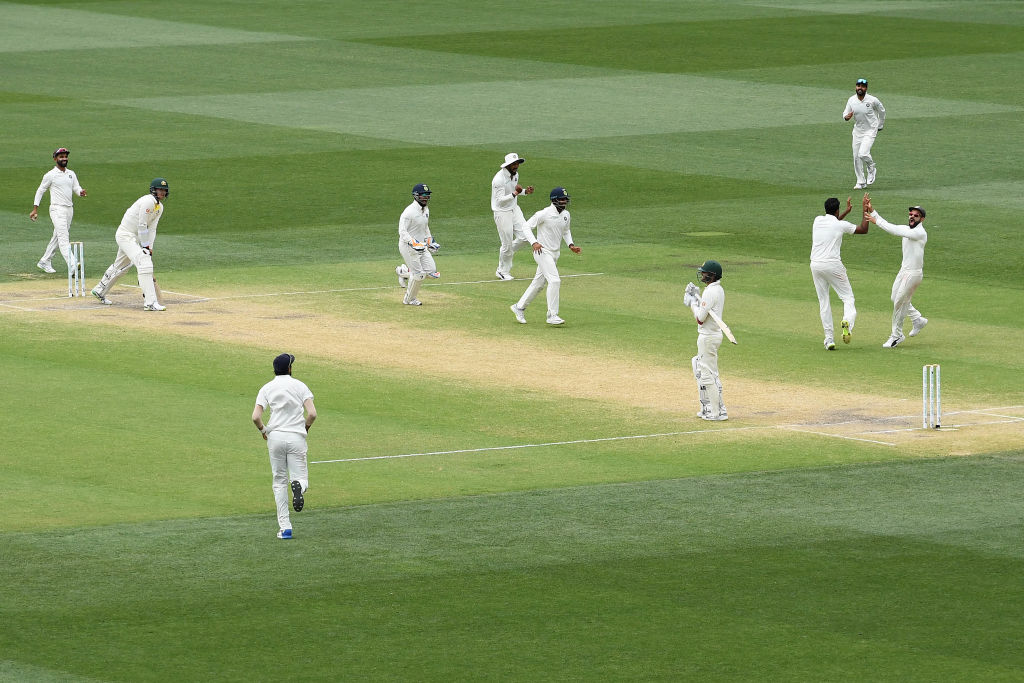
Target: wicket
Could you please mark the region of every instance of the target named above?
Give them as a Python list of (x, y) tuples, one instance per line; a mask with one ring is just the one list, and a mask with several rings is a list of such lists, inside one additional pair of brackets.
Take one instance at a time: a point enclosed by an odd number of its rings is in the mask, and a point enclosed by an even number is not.
[(940, 429), (941, 425), (941, 369), (939, 364), (927, 364), (923, 366), (922, 375), (923, 429), (929, 428)]
[(68, 276), (68, 297), (81, 296), (85, 296), (86, 292), (84, 262), (84, 244), (80, 241), (70, 242), (69, 249), (71, 258), (75, 261), (74, 267), (69, 269)]

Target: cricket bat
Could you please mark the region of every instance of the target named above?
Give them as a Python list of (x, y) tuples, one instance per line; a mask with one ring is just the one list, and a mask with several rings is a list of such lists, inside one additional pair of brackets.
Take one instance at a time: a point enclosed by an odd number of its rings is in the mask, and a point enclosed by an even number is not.
[(709, 308), (708, 313), (712, 319), (716, 322), (730, 342), (734, 344), (738, 344), (738, 342), (728, 326), (716, 313)]
[[(155, 293), (156, 293), (157, 301), (160, 305), (164, 305), (164, 298), (162, 294), (162, 290), (161, 290), (154, 277), (153, 281)], [(731, 334), (729, 334), (729, 335), (731, 339)]]

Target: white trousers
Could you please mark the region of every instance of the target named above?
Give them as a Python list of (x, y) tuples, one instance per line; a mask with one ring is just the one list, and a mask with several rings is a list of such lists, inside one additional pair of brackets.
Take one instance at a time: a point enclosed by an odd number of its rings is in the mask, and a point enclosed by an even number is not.
[(922, 315), (911, 303), (912, 296), (923, 279), (923, 270), (904, 270), (900, 269), (892, 287), (891, 298), (894, 307), (892, 321), (892, 335), (898, 337), (903, 336), (902, 330), (905, 319), (909, 317), (913, 323), (920, 319)]
[(525, 246), (530, 246), (522, 229), (526, 219), (517, 204), (511, 211), (495, 211), (493, 214), (501, 244), (499, 252), (498, 272), (511, 274), (514, 254)]
[(281, 530), (292, 528), (290, 520), (290, 482), (296, 480), (300, 482), (303, 494), (308, 488), (307, 444), (305, 436), (297, 433), (271, 431), (267, 437), (268, 450), (272, 473), (272, 486), (276, 503), (278, 523)]
[(717, 417), (727, 413), (724, 403), (718, 365), (718, 352), (723, 336), (721, 332), (715, 333), (698, 333), (697, 346), (698, 354), (691, 359), (694, 375), (697, 382), (702, 414), (708, 417)]
[(70, 251), (70, 226), (73, 216), (73, 207), (50, 204), (49, 213), (54, 229), (50, 240), (40, 260), (41, 263), (50, 263), (54, 254), (58, 249), (68, 266), (69, 271), (73, 270), (75, 265), (74, 258)]
[(407, 302), (417, 299), (420, 287), (424, 279), (436, 271), (436, 265), (432, 255), (429, 250), (418, 252), (405, 242), (399, 242), (399, 250), (410, 273), (407, 286), (405, 298)]
[(818, 262), (811, 262), (810, 268), (819, 304), (819, 311), (826, 339), (834, 339), (834, 331), (829, 288), (834, 289), (844, 305), (843, 319), (847, 321), (852, 332), (857, 314), (852, 286), (849, 280), (845, 266), (841, 263), (830, 262), (826, 263)]
[(156, 303), (157, 299), (153, 277), (154, 269), (151, 255), (144, 252), (136, 236), (130, 232), (119, 229), (114, 236), (118, 246), (118, 251), (114, 261), (105, 272), (100, 281), (94, 289), (104, 296), (123, 275), (134, 265), (137, 271), (140, 287), (143, 293), (145, 306)]
[(855, 133), (853, 135), (852, 147), (854, 166), (856, 179), (858, 184), (866, 184), (868, 179), (873, 173), (875, 169), (875, 164), (871, 155), (871, 149), (875, 140), (876, 135), (872, 133), (865, 133), (861, 134)]
[(525, 309), (547, 284), (547, 317), (550, 318), (558, 315), (560, 298), (560, 277), (556, 265), (560, 252), (551, 252), (544, 250), (539, 253), (532, 253), (537, 264), (537, 268), (535, 276), (517, 304), (520, 309)]

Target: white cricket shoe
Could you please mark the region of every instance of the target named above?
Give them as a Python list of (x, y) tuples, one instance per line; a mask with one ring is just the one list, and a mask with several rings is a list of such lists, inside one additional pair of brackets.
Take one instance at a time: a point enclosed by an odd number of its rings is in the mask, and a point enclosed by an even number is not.
[(701, 416), (701, 419), (708, 421), (724, 421), (728, 420), (728, 416), (720, 413), (719, 415), (715, 416), (709, 415), (711, 414)]
[(856, 183), (853, 189), (857, 190), (861, 189), (865, 189), (866, 185), (862, 183)]
[(113, 301), (105, 297), (105, 296), (95, 289), (92, 289), (91, 292), (99, 301), (101, 304), (108, 305), (112, 305)]
[(875, 182), (877, 170), (874, 166), (869, 172), (867, 179), (866, 185), (871, 185)]
[(826, 338), (824, 341), (824, 345), (825, 349), (831, 351), (835, 350), (836, 346), (832, 338)]
[(909, 336), (913, 337), (918, 335), (928, 323), (928, 319), (923, 317), (918, 320), (913, 322), (912, 330), (909, 332)]
[(159, 303), (155, 302), (151, 304), (145, 304), (143, 308), (144, 311), (165, 311), (167, 306), (164, 306)]
[(548, 316), (546, 322), (550, 325), (561, 325), (565, 323), (563, 319), (556, 315)]
[(407, 305), (416, 306), (421, 306), (422, 304), (418, 299), (414, 299), (410, 300), (407, 298), (403, 298), (403, 304)]
[(904, 337), (902, 336), (890, 336), (882, 346), (884, 348), (894, 348), (903, 341)]
[(524, 309), (518, 307), (517, 304), (511, 304), (510, 309), (513, 313), (520, 324), (526, 324), (527, 322)]
[(398, 276), (398, 284), (402, 287), (406, 287), (408, 284), (408, 277), (410, 273), (409, 269), (404, 263), (395, 268), (396, 275)]
[(496, 271), (495, 275), (499, 280), (508, 281), (514, 280), (514, 277), (508, 273), (504, 273), (500, 271)]
[(55, 273), (56, 271), (49, 262), (40, 261), (36, 264), (38, 268), (46, 273)]

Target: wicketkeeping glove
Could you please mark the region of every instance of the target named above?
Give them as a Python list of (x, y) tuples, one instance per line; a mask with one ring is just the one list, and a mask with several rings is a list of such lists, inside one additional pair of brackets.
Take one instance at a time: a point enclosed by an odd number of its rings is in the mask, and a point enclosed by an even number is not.
[(430, 238), (428, 240), (427, 247), (431, 253), (435, 253), (440, 250), (441, 246), (439, 243)]
[(419, 242), (413, 241), (408, 244), (418, 253), (423, 253), (426, 249), (426, 245)]

